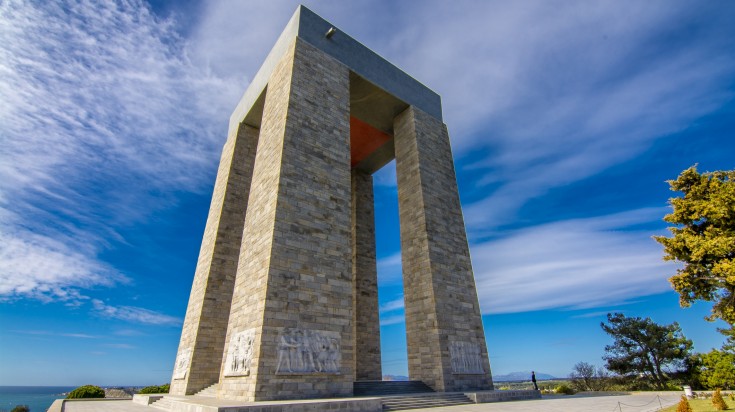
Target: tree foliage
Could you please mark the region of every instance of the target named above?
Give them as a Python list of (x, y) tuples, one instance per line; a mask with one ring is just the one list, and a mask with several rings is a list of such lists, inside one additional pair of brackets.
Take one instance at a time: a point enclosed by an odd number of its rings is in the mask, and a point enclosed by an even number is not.
[(609, 374), (604, 368), (598, 367), (586, 362), (578, 362), (573, 368), (570, 377), (571, 384), (576, 391), (597, 391), (606, 390), (610, 385), (609, 378)]
[(105, 394), (104, 390), (98, 386), (90, 385), (85, 385), (77, 388), (72, 391), (67, 395), (66, 399), (89, 398), (104, 398)]
[(602, 329), (614, 338), (614, 343), (605, 347), (606, 354), (603, 358), (607, 361), (607, 369), (623, 375), (640, 374), (647, 376), (657, 388), (664, 389), (668, 379), (667, 368), (683, 369), (692, 349), (692, 341), (685, 338), (678, 323), (667, 325), (658, 325), (649, 318), (627, 317), (620, 313), (607, 315), (609, 324), (601, 323)]
[(712, 350), (711, 352), (701, 355), (700, 381), (706, 388), (711, 389), (721, 388), (728, 389), (735, 387), (735, 354), (724, 351)]
[(166, 384), (158, 386), (155, 385), (142, 388), (138, 393), (143, 394), (149, 394), (168, 393), (170, 389), (170, 384)]
[(30, 410), (29, 406), (25, 405), (17, 405), (10, 411), (13, 412), (30, 412)]
[(726, 336), (726, 340), (722, 347), (722, 350), (735, 354), (735, 326), (728, 329), (719, 329), (717, 330)]
[(672, 237), (658, 236), (654, 238), (664, 246), (664, 259), (684, 263), (677, 273), (669, 279), (674, 289), (679, 293), (681, 306), (687, 307), (697, 300), (713, 302), (712, 313), (708, 320), (721, 319), (735, 326), (735, 170), (701, 173), (693, 166), (681, 173), (677, 179), (668, 182), (672, 191), (679, 192), (684, 196), (669, 199), (673, 210), (663, 220), (676, 226), (669, 227)]

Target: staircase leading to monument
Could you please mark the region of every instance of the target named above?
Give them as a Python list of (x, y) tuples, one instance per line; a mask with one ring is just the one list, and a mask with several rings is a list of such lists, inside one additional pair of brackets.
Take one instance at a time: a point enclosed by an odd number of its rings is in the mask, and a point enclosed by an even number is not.
[(217, 393), (218, 383), (215, 383), (203, 389), (195, 394), (195, 396), (206, 397), (215, 398)]
[[(166, 411), (170, 411), (172, 407), (172, 399), (165, 396), (164, 397), (148, 405), (157, 409)], [(201, 390), (192, 396), (211, 398), (215, 398), (217, 390), (218, 382)]]
[(450, 406), (474, 404), (469, 398), (462, 393), (430, 393), (411, 396), (401, 396), (382, 398), (383, 411), (392, 411), (429, 408)]
[(353, 385), (354, 396), (374, 396), (401, 395), (415, 393), (432, 393), (435, 391), (421, 381), (355, 381)]
[(150, 404), (149, 406), (156, 408), (161, 410), (168, 411), (171, 409), (171, 400), (165, 397), (162, 398)]
[(382, 397), (383, 411), (389, 411), (406, 410), (413, 409), (460, 405), (473, 403), (469, 398), (462, 393), (437, 393), (422, 381), (358, 381), (353, 384), (354, 396), (377, 396)]

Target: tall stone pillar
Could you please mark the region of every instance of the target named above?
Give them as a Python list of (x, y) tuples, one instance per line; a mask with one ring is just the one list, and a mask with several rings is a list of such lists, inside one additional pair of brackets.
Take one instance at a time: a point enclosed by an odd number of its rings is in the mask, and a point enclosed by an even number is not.
[(356, 380), (382, 380), (377, 274), (373, 185), (372, 175), (353, 168), (352, 176), (352, 263), (354, 294), (354, 319), (353, 323), (356, 342), (355, 364)]
[(218, 381), (227, 327), (227, 315), (230, 307), (249, 192), (258, 137), (258, 130), (241, 123), (225, 143), (222, 154), (188, 305), (171, 383), (170, 393), (179, 395), (192, 394)]
[(447, 131), (443, 123), (440, 96), (305, 7), (299, 5), (230, 117), (230, 136), (224, 148), (172, 379), (171, 394), (191, 394), (217, 382), (217, 398), (249, 401), (344, 396), (352, 394), (354, 380), (381, 380), (380, 349), (372, 174), (396, 157), (410, 378), (425, 382), (438, 391), (482, 390), (492, 388), (490, 369)]
[(492, 389), (489, 362), (460, 203), (448, 133), (442, 121), (412, 106), (394, 118), (394, 133), (398, 191), (409, 370), (411, 380), (421, 380), (438, 391), (451, 391)]
[(313, 397), (343, 396), (351, 394), (354, 375), (352, 255), (349, 70), (335, 59), (297, 37), (289, 44), (269, 75), (266, 91), (261, 128), (230, 315), (217, 397), (249, 401)]

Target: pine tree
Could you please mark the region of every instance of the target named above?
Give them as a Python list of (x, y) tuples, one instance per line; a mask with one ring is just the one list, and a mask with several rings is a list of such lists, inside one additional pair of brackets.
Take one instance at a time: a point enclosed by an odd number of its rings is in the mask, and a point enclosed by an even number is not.
[(682, 395), (679, 403), (677, 407), (676, 412), (693, 412), (693, 411), (690, 405), (686, 396)]
[(669, 181), (671, 190), (682, 193), (684, 197), (676, 197), (669, 200), (674, 211), (664, 217), (665, 221), (674, 225), (670, 229), (672, 237), (658, 236), (653, 237), (665, 247), (664, 260), (674, 260), (682, 263), (674, 276), (669, 279), (674, 289), (679, 293), (681, 306), (688, 307), (695, 301), (702, 300), (714, 303), (709, 320), (721, 319), (735, 327), (735, 243), (732, 239), (735, 235), (735, 170), (699, 173), (694, 166), (682, 172), (676, 180)]
[(717, 389), (716, 389), (712, 397), (712, 403), (713, 405), (715, 410), (728, 410), (728, 407), (724, 400), (722, 396), (719, 388)]
[(685, 338), (678, 323), (667, 325), (658, 325), (649, 318), (627, 317), (620, 313), (607, 315), (609, 324), (601, 323), (602, 329), (614, 339), (614, 343), (605, 347), (606, 355), (602, 358), (607, 361), (606, 366), (608, 370), (624, 375), (635, 375), (644, 374), (661, 390), (665, 389), (669, 377), (666, 372), (667, 367), (681, 369), (685, 368), (685, 361), (689, 358), (693, 344), (691, 340)]

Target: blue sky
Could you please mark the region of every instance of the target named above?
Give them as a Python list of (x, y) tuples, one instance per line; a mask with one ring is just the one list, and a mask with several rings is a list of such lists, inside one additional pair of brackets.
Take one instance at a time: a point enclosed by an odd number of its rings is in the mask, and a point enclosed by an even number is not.
[[(665, 323), (678, 321), (699, 352), (722, 345), (717, 323), (706, 323), (707, 303), (682, 310), (667, 281), (677, 267), (661, 260), (662, 250), (650, 237), (665, 232), (664, 216), (671, 193), (665, 181), (696, 162), (702, 171), (732, 169), (735, 144), (735, 3), (728, 1), (420, 1), (306, 1), (307, 6), (442, 95), (445, 121), (449, 127), (493, 373), (534, 370), (565, 377), (579, 360), (601, 365), (604, 345), (612, 342), (598, 326), (608, 312), (619, 311)], [(292, 1), (126, 1), (116, 5), (89, 1), (34, 2), (10, 0), (0, 3), (0, 365), (0, 385), (157, 384), (169, 381), (218, 163), (230, 113), (298, 4)], [(376, 173), (376, 204), (384, 374), (407, 374), (394, 163)]]

